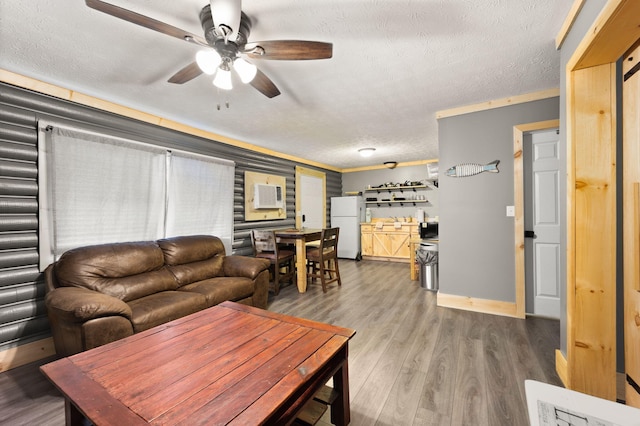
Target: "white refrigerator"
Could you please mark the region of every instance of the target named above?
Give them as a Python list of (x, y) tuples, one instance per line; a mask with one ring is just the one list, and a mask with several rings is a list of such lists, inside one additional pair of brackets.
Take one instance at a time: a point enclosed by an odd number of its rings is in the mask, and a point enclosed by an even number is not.
[(361, 260), (361, 248), (360, 225), (364, 220), (365, 211), (363, 198), (359, 196), (347, 196), (343, 197), (331, 197), (331, 227), (340, 227), (337, 253), (339, 258), (345, 258)]

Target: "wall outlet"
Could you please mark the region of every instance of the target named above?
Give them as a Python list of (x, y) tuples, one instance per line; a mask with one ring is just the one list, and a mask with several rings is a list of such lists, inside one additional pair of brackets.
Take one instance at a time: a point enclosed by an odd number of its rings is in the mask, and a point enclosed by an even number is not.
[(515, 215), (515, 207), (513, 206), (506, 206), (506, 216), (509, 217), (514, 217)]

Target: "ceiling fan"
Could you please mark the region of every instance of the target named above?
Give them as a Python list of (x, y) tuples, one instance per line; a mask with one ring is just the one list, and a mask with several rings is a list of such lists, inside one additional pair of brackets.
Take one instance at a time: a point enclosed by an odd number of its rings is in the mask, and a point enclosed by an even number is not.
[(278, 40), (249, 42), (248, 39), (252, 23), (250, 19), (241, 9), (241, 0), (213, 0), (201, 10), (199, 18), (204, 32), (204, 38), (168, 24), (109, 3), (98, 0), (85, 0), (88, 7), (118, 18), (203, 47), (196, 55), (196, 60), (180, 70), (169, 79), (169, 83), (182, 84), (188, 82), (203, 73), (215, 76), (213, 82), (216, 87), (228, 90), (232, 88), (231, 70), (236, 71), (244, 83), (248, 83), (267, 97), (272, 98), (281, 93), (271, 80), (253, 64), (245, 59), (288, 60), (305, 60), (326, 59), (332, 57), (332, 43), (296, 40)]

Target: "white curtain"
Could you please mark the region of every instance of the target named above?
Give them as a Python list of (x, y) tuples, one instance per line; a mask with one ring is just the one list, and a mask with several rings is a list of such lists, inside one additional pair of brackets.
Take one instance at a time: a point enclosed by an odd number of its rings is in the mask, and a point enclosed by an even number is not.
[(46, 208), (45, 215), (40, 215), (41, 227), (48, 235), (48, 246), (44, 253), (41, 246), (41, 259), (48, 264), (64, 252), (77, 246), (124, 241), (134, 241), (154, 239), (162, 233), (164, 222), (166, 161), (164, 149), (111, 137), (63, 128), (50, 126), (44, 133), (43, 147), (45, 155), (46, 171), (40, 174), (41, 209)]
[(219, 237), (223, 241), (227, 253), (231, 254), (233, 234), (234, 167), (234, 162), (200, 155), (172, 151), (168, 176), (168, 193), (167, 200), (166, 237), (185, 235), (207, 234)]
[(234, 162), (204, 156), (177, 152), (171, 153), (164, 148), (63, 126), (40, 123), (39, 153), (40, 265), (42, 270), (68, 249), (88, 245), (116, 242), (152, 240), (168, 236), (206, 234), (219, 236), (230, 254), (233, 235), (233, 200)]

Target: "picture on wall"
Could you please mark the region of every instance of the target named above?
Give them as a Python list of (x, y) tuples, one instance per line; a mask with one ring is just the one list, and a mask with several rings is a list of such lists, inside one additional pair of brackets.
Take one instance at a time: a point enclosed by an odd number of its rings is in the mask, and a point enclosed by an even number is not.
[(447, 170), (446, 175), (452, 177), (467, 177), (474, 176), (481, 173), (485, 172), (494, 173), (499, 173), (498, 166), (500, 160), (495, 160), (485, 165), (474, 163), (464, 163), (456, 165), (452, 167)]

